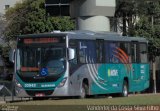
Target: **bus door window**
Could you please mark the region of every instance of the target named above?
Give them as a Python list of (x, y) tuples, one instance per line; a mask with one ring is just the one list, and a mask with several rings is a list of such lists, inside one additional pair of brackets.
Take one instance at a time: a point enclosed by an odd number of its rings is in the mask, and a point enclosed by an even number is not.
[(70, 73), (71, 75), (74, 71), (75, 70), (76, 70), (78, 64), (77, 57), (77, 49), (74, 47), (70, 47), (75, 50), (75, 58), (69, 61), (70, 65), (69, 64), (70, 69)]
[(77, 41), (73, 39), (72, 39), (70, 40), (69, 41), (69, 47), (73, 49), (74, 49), (75, 53), (75, 58), (69, 61), (69, 65), (70, 75), (72, 75), (72, 74), (77, 68), (78, 63), (77, 54)]
[(78, 51), (79, 56), (78, 54), (79, 57), (78, 57), (80, 64), (92, 63), (96, 63), (96, 55), (97, 57), (96, 48), (96, 43), (95, 42), (90, 40), (91, 41), (80, 41), (79, 44), (79, 53)]
[(86, 62), (86, 50), (87, 46), (86, 45), (86, 41), (80, 41), (79, 44), (79, 61), (81, 64), (85, 64)]

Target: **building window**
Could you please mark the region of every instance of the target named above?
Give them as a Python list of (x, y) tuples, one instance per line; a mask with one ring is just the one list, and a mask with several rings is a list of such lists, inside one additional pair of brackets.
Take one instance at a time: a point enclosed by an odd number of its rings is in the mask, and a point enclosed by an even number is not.
[(5, 5), (5, 10), (7, 10), (10, 6), (11, 5)]

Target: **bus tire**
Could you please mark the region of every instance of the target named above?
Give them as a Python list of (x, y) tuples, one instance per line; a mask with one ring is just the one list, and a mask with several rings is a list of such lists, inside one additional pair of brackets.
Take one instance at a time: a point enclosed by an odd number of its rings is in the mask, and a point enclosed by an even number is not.
[(86, 98), (86, 97), (88, 93), (87, 94), (88, 90), (88, 86), (84, 83), (83, 82), (80, 92), (80, 98), (82, 99)]
[(122, 88), (122, 92), (121, 96), (124, 97), (128, 97), (128, 85), (127, 81), (124, 81), (123, 84)]

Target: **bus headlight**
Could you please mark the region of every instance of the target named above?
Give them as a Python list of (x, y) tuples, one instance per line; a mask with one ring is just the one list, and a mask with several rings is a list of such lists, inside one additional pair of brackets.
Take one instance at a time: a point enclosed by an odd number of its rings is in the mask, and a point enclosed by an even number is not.
[(67, 77), (65, 77), (60, 83), (58, 86), (58, 88), (63, 87), (65, 84), (67, 80)]
[(15, 79), (15, 83), (17, 87), (22, 88), (22, 85), (16, 80)]

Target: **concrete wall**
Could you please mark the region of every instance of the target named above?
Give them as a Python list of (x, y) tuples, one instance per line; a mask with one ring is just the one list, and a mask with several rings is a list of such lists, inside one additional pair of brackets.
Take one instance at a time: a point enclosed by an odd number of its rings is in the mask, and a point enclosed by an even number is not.
[(83, 16), (105, 16), (110, 17), (114, 16), (116, 3), (115, 4), (115, 0), (75, 0), (71, 2), (71, 7), (70, 9), (71, 13), (71, 17), (73, 18)]
[(108, 18), (104, 16), (95, 16), (93, 17), (80, 17), (77, 19), (77, 23), (78, 23), (76, 27), (76, 28), (80, 30), (84, 30), (99, 31), (110, 31), (110, 23), (109, 18)]
[(9, 5), (9, 7), (13, 7), (16, 3), (16, 2), (23, 1), (21, 0), (0, 0), (0, 15), (1, 15), (5, 14), (6, 8), (5, 10), (5, 5)]

